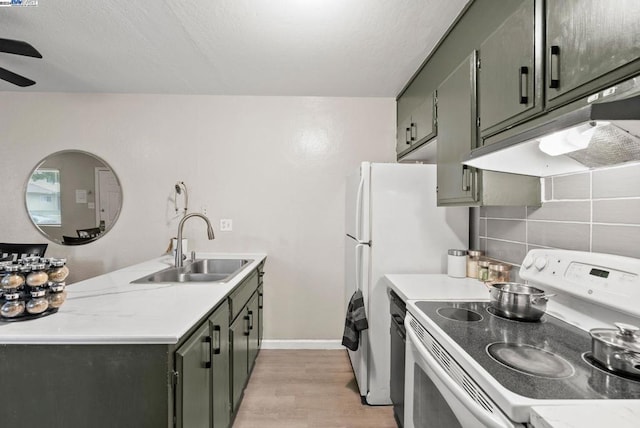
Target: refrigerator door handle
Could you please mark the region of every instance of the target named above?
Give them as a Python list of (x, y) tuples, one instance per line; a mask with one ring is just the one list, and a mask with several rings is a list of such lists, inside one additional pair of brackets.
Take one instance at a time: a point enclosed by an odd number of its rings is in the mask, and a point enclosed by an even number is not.
[(362, 248), (364, 244), (357, 244), (355, 247), (355, 266), (356, 290), (362, 290), (361, 278), (362, 256), (361, 257), (362, 252)]
[(355, 237), (356, 241), (361, 242), (361, 227), (363, 198), (364, 182), (364, 176), (361, 172), (360, 180), (357, 193), (356, 202), (356, 224)]

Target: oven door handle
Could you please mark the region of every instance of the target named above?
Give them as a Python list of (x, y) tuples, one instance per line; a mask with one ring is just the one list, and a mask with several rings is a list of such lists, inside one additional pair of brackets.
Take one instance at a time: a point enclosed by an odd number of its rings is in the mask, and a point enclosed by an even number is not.
[(512, 428), (516, 426), (499, 411), (491, 414), (486, 412), (455, 382), (451, 378), (440, 365), (419, 340), (412, 328), (407, 328), (407, 333), (408, 339), (413, 344), (412, 348), (417, 351), (422, 360), (426, 362), (439, 379), (465, 408), (486, 426), (501, 428)]

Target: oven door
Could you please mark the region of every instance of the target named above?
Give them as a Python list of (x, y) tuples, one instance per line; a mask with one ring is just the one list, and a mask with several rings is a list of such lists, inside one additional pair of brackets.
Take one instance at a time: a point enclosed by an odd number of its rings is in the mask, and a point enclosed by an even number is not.
[[(415, 319), (408, 315), (405, 322), (407, 337), (406, 341), (405, 406), (404, 423), (406, 428), (433, 428), (437, 427), (468, 428), (488, 427), (507, 428), (524, 427), (511, 421), (499, 410), (444, 350)], [(465, 377), (464, 384), (475, 389), (473, 397), (455, 381), (449, 373), (453, 370)], [(428, 350), (436, 346), (438, 353), (448, 361), (449, 370), (445, 370)]]

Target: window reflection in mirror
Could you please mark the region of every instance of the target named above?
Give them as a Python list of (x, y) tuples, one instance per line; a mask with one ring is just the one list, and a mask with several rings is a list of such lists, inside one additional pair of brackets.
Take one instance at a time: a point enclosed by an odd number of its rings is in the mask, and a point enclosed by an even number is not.
[(80, 245), (95, 241), (108, 232), (115, 223), (120, 212), (122, 201), (122, 193), (119, 181), (113, 170), (105, 161), (87, 152), (69, 150), (52, 154), (39, 163), (32, 172), (27, 183), (25, 198), (27, 210), (31, 220), (38, 230), (53, 242), (66, 245)]

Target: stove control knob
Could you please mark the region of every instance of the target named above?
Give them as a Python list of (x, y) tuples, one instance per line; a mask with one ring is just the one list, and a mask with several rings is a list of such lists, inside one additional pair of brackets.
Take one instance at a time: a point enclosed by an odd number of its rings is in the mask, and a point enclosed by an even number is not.
[(547, 265), (547, 261), (546, 257), (537, 257), (535, 261), (535, 267), (539, 270), (537, 271), (542, 271)]
[(523, 267), (526, 269), (528, 269), (533, 265), (534, 261), (533, 257), (529, 256), (528, 256), (524, 259), (523, 263)]

